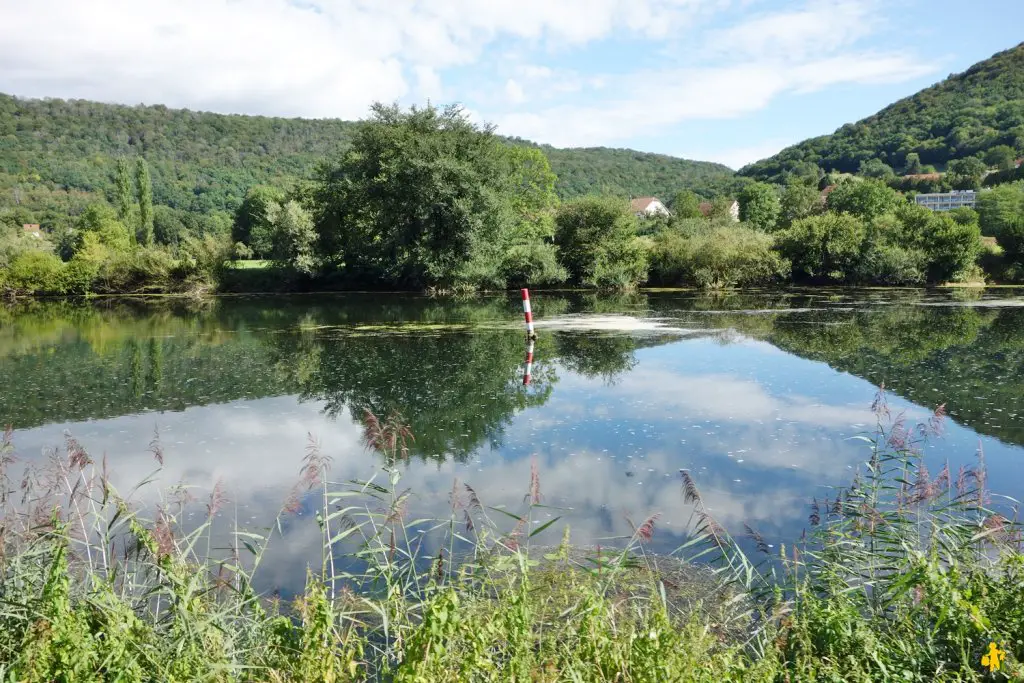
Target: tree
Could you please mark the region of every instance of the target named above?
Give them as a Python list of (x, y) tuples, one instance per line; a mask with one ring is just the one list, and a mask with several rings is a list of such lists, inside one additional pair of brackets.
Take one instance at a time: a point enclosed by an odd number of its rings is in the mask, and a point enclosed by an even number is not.
[(995, 237), (1002, 243), (1007, 230), (1015, 220), (1024, 216), (1024, 181), (999, 186), (979, 194), (977, 200), (977, 210), (979, 214), (979, 222), (982, 234)]
[(1000, 171), (1012, 171), (1015, 167), (1016, 153), (1015, 149), (1007, 145), (999, 145), (989, 149), (985, 154), (984, 161), (989, 167), (993, 167)]
[(920, 156), (917, 152), (911, 152), (906, 155), (904, 170), (904, 175), (916, 175), (924, 173), (921, 161)]
[(139, 196), (139, 224), (138, 241), (145, 246), (149, 246), (153, 243), (154, 235), (153, 197), (151, 178), (147, 162), (144, 158), (138, 157), (136, 165), (136, 174)]
[(833, 211), (850, 214), (867, 219), (871, 219), (894, 210), (903, 200), (899, 194), (879, 180), (865, 180), (860, 182), (845, 180), (839, 184), (827, 197), (827, 208)]
[(680, 219), (695, 218), (701, 218), (703, 215), (700, 210), (701, 199), (693, 192), (689, 190), (682, 190), (676, 194), (673, 200), (671, 208), (675, 217)]
[(556, 216), (556, 231), (555, 240), (561, 262), (568, 272), (571, 283), (584, 286), (629, 288), (646, 279), (647, 269), (646, 254), (636, 237), (636, 218), (625, 201), (611, 197), (585, 197), (562, 204)]
[(270, 207), (268, 218), (274, 229), (273, 237), (272, 258), (279, 263), (286, 265), (303, 274), (310, 275), (315, 271), (317, 264), (314, 248), (317, 235), (310, 214), (295, 201), (289, 201), (282, 205), (275, 204)]
[(983, 177), (987, 170), (985, 162), (975, 156), (954, 160), (949, 163), (947, 169), (954, 188), (960, 190), (979, 189)]
[(123, 157), (119, 157), (117, 161), (115, 183), (115, 196), (117, 212), (117, 219), (126, 225), (130, 225), (135, 204), (134, 194), (128, 161)]
[(232, 241), (246, 244), (256, 258), (264, 258), (270, 255), (273, 248), (273, 238), (274, 228), (269, 218), (270, 212), (285, 201), (285, 192), (277, 188), (268, 186), (255, 186), (249, 189), (235, 213), (231, 234)]
[(794, 221), (821, 212), (823, 205), (821, 194), (815, 186), (790, 181), (784, 188), (780, 202), (781, 208), (780, 225), (787, 228)]
[(981, 250), (981, 233), (977, 223), (960, 224), (947, 214), (934, 212), (926, 228), (924, 239), (924, 247), (929, 259), (928, 273), (930, 282), (941, 282), (961, 280), (971, 275)]
[(779, 234), (778, 247), (783, 256), (791, 260), (794, 277), (839, 282), (850, 280), (856, 271), (866, 234), (864, 222), (857, 217), (843, 213), (827, 213), (820, 216), (812, 216), (795, 221), (791, 227)]
[(778, 194), (773, 186), (759, 182), (750, 184), (742, 189), (738, 197), (741, 221), (748, 223), (757, 229), (768, 232), (775, 228), (781, 213), (781, 206)]
[(892, 178), (895, 174), (892, 168), (879, 159), (875, 158), (874, 159), (864, 160), (860, 162), (858, 173), (863, 177), (885, 180)]
[(336, 163), (326, 165), (318, 174), (312, 194), (316, 228), (325, 261), (344, 265), (347, 275), (393, 286), (446, 288), (504, 284), (496, 281), (502, 256), (518, 222), (509, 193), (509, 163), (505, 145), (494, 136), (492, 128), (474, 125), (459, 106), (401, 109), (397, 106), (373, 105), (371, 119), (361, 122), (349, 148)]

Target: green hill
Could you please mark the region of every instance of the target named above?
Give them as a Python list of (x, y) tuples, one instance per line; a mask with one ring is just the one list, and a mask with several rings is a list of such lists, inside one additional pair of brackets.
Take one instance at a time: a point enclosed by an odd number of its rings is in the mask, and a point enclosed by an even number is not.
[[(31, 100), (0, 94), (0, 210), (18, 207), (25, 218), (54, 227), (99, 197), (112, 197), (115, 157), (144, 155), (153, 174), (154, 202), (184, 212), (207, 215), (233, 211), (253, 184), (287, 185), (307, 176), (322, 159), (336, 154), (347, 145), (355, 124), (349, 121), (293, 119), (205, 113), (157, 106), (122, 106), (79, 100)], [(657, 195), (666, 198), (687, 187), (707, 196), (733, 192), (739, 179), (725, 166), (621, 149), (560, 149), (544, 147), (559, 178), (558, 191), (565, 198), (598, 191), (629, 195)], [(534, 144), (515, 139), (516, 144)]]
[(814, 164), (827, 171), (856, 172), (863, 160), (879, 159), (899, 171), (905, 166), (907, 153), (917, 152), (923, 164), (943, 165), (950, 160), (976, 155), (999, 145), (1009, 145), (1024, 154), (1024, 43), (1000, 53), (911, 96), (898, 101), (870, 117), (856, 123), (845, 125), (832, 134), (809, 139), (783, 150), (779, 154), (744, 167), (739, 174), (762, 180), (779, 181)]

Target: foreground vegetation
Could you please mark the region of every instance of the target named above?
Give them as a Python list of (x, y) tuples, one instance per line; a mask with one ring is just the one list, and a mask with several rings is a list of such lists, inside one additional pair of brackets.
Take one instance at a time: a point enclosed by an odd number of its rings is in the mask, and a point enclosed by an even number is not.
[[(226, 501), (219, 484), (203, 507), (205, 521), (187, 526), (188, 496), (179, 488), (150, 511), (111, 487), (107, 470), (71, 438), (46, 468), (30, 472), (18, 493), (12, 480), (11, 434), (2, 441), (3, 531), (0, 559), (0, 666), (6, 680), (508, 681), (920, 680), (1006, 680), (1023, 676), (1024, 562), (1018, 525), (992, 505), (983, 462), (954, 476), (946, 466), (933, 479), (920, 456), (923, 441), (942, 428), (941, 408), (926, 425), (912, 426), (890, 413), (881, 393), (874, 406), (880, 422), (870, 459), (849, 487), (812, 504), (807, 537), (774, 550), (750, 527), (741, 545), (714, 520), (689, 472), (682, 471), (681, 494), (693, 508), (689, 540), (670, 558), (651, 556), (644, 550), (658, 529), (658, 513), (632, 523), (633, 534), (615, 550), (573, 550), (568, 528), (557, 547), (538, 545), (559, 519), (536, 523), (543, 513), (558, 512), (545, 505), (539, 471), (533, 469), (522, 511), (486, 507), (470, 486), (454, 481), (447, 520), (411, 520), (416, 499), (401, 487), (402, 464), (413, 436), (398, 416), (364, 415), (365, 443), (382, 461), (381, 480), (337, 485), (328, 482), (329, 461), (312, 442), (298, 480), (272, 527), (262, 530), (234, 529), (227, 544), (212, 543), (216, 514)], [(257, 594), (254, 587), (269, 544), (288, 527), (317, 523), (322, 549), (301, 593), (289, 605)], [(743, 544), (763, 557), (756, 566), (739, 547)], [(163, 451), (156, 440), (150, 450), (159, 462)], [(695, 559), (707, 569), (686, 568)]]

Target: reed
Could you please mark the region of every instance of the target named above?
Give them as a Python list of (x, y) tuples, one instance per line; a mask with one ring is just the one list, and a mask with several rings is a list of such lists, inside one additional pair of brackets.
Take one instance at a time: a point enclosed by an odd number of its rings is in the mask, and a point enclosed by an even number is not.
[[(921, 446), (942, 428), (943, 409), (922, 425), (909, 426), (901, 415), (892, 414), (881, 391), (875, 405), (879, 428), (870, 438), (871, 456), (847, 487), (812, 500), (806, 536), (775, 551), (757, 529), (743, 528), (756, 557), (713, 518), (690, 471), (681, 471), (681, 494), (692, 509), (688, 540), (669, 557), (649, 553), (661, 516), (655, 511), (630, 524), (631, 534), (611, 548), (576, 548), (566, 525), (557, 545), (543, 540), (562, 519), (541, 493), (542, 469), (533, 461), (520, 510), (488, 506), (468, 483), (453, 481), (447, 519), (414, 519), (415, 493), (402, 485), (403, 464), (413, 437), (399, 416), (364, 415), (365, 444), (381, 461), (380, 477), (366, 481), (332, 482), (330, 459), (312, 436), (295, 483), (268, 529), (231, 528), (228, 545), (214, 540), (217, 515), (231, 501), (228, 489), (219, 481), (205, 501), (196, 501), (188, 487), (167, 489), (156, 506), (138, 504), (140, 487), (152, 486), (165, 458), (157, 436), (150, 445), (155, 473), (125, 494), (114, 489), (105, 460), (98, 462), (71, 435), (46, 463), (18, 478), (10, 429), (0, 443), (0, 679), (18, 681), (623, 681), (997, 680), (1024, 676), (1024, 565), (1016, 502), (989, 492), (983, 456), (953, 479), (947, 463), (934, 478), (923, 462)], [(319, 567), (309, 572), (302, 593), (286, 603), (255, 589), (268, 550), (291, 525), (316, 523), (322, 539)], [(999, 671), (991, 674), (981, 662), (991, 642), (1006, 652)], [(189, 522), (187, 512), (199, 509), (199, 521)]]

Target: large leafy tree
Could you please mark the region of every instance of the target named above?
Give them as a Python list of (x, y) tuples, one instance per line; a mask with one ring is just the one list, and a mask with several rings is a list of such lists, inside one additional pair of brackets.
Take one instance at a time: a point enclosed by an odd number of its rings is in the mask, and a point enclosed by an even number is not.
[(700, 208), (701, 201), (700, 197), (690, 190), (682, 190), (675, 195), (672, 204), (672, 211), (676, 218), (684, 219), (697, 218), (703, 217)]
[(488, 126), (476, 126), (458, 106), (415, 108), (405, 111), (394, 105), (374, 104), (371, 118), (359, 125), (350, 149), (336, 162), (322, 167), (311, 193), (323, 257), (355, 276), (398, 287), (446, 287), (487, 284), (495, 278), (502, 253), (517, 222), (508, 194), (509, 178), (508, 151)]
[(877, 180), (844, 180), (828, 195), (827, 204), (829, 209), (836, 212), (845, 213), (867, 219), (871, 219), (892, 211), (903, 201), (900, 195), (882, 182)]
[(781, 206), (778, 194), (773, 186), (763, 183), (751, 183), (741, 190), (738, 198), (741, 220), (762, 231), (771, 231), (776, 227), (781, 213)]
[(249, 190), (235, 213), (231, 237), (233, 242), (240, 242), (248, 247), (254, 255), (261, 258), (269, 256), (273, 248), (274, 227), (270, 219), (271, 211), (285, 201), (285, 192), (277, 188), (266, 186), (255, 186)]

